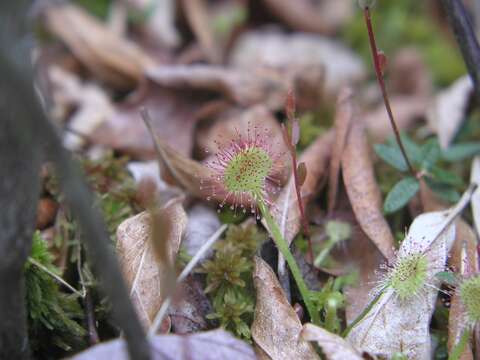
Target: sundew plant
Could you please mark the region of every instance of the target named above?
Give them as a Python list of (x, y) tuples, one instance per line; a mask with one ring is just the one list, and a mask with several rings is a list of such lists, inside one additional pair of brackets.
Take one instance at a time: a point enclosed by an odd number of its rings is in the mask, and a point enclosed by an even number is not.
[(219, 206), (223, 207), (226, 203), (230, 203), (232, 209), (241, 208), (245, 213), (248, 207), (258, 220), (263, 216), (276, 245), (286, 260), (311, 318), (314, 323), (319, 323), (319, 315), (312, 303), (310, 293), (303, 279), (299, 268), (277, 224), (271, 214), (270, 209), (272, 202), (271, 196), (279, 190), (279, 183), (273, 174), (277, 174), (282, 167), (282, 154), (278, 154), (273, 151), (268, 129), (249, 128), (246, 138), (238, 133), (236, 139), (232, 139), (226, 146), (222, 146), (214, 159), (207, 164), (213, 170), (211, 190), (211, 196), (218, 198), (219, 194), (225, 194)]

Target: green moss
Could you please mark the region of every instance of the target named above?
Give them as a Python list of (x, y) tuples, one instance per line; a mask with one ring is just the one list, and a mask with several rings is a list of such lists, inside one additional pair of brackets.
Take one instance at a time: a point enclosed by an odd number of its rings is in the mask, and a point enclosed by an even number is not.
[[(76, 295), (68, 295), (61, 292), (58, 284), (53, 277), (28, 261), (25, 267), (26, 300), (28, 315), (29, 336), (34, 354), (41, 354), (52, 353), (55, 347), (67, 351), (72, 349), (78, 349), (85, 346), (83, 338), (86, 334), (85, 329), (77, 322), (84, 317)], [(54, 273), (59, 274), (59, 270), (53, 265), (53, 258), (49, 251), (46, 243), (41, 237), (40, 232), (35, 232), (33, 239), (31, 257), (36, 261)]]
[(75, 0), (76, 3), (84, 8), (90, 13), (102, 19), (106, 19), (108, 15), (112, 0)]
[(265, 234), (259, 231), (255, 224), (248, 225), (230, 225), (224, 240), (217, 243), (215, 247), (215, 253), (211, 260), (206, 261), (198, 272), (206, 273), (206, 285), (205, 292), (209, 293), (212, 300), (214, 311), (208, 318), (218, 320), (221, 326), (238, 336), (247, 340), (251, 339), (249, 330), (253, 317), (254, 294), (253, 287), (253, 281), (251, 275), (253, 267), (253, 256), (259, 246), (266, 238)]

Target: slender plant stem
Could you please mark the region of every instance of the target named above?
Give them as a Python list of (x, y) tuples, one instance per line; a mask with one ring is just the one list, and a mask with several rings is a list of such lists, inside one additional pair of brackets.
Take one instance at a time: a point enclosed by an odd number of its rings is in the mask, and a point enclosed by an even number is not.
[(71, 291), (81, 297), (84, 298), (85, 294), (84, 294), (76, 289), (67, 282), (64, 280), (59, 276), (37, 261), (31, 257), (30, 258), (29, 256), (28, 261), (55, 279), (60, 283), (66, 287)]
[(273, 238), (278, 248), (284, 257), (288, 264), (306, 307), (312, 322), (317, 325), (320, 323), (319, 319), (319, 315), (310, 299), (310, 293), (303, 278), (300, 270), (289, 248), (289, 245), (283, 237), (267, 206), (262, 199), (262, 197), (257, 194), (257, 205), (267, 224)]
[(313, 248), (309, 230), (308, 222), (305, 214), (303, 200), (301, 194), (301, 186), (299, 183), (299, 179), (297, 167), (297, 161), (296, 150), (293, 146), (291, 153), (293, 174), (294, 178), (296, 192), (298, 205), (300, 213), (304, 236), (307, 238), (308, 248), (308, 254), (309, 262), (313, 264)]
[(364, 7), (364, 16), (367, 28), (371, 50), (374, 63), (375, 71), (378, 83), (381, 90), (384, 102), (392, 128), (394, 132), (396, 140), (410, 172), (415, 178), (416, 176), (415, 172), (409, 160), (401, 139), (399, 130), (394, 119), (393, 113), (390, 104), (384, 80), (380, 62), (378, 50), (376, 44), (375, 37), (373, 29), (369, 7)]
[(460, 360), (460, 359), (463, 354), (469, 340), (471, 336), (471, 330), (472, 329), (468, 328), (464, 330), (458, 343), (456, 343), (451, 352), (448, 358), (448, 360)]
[(380, 299), (384, 294), (386, 287), (382, 289), (379, 292), (365, 308), (348, 326), (344, 331), (342, 334), (342, 337), (347, 337), (351, 330), (368, 314), (373, 307)]

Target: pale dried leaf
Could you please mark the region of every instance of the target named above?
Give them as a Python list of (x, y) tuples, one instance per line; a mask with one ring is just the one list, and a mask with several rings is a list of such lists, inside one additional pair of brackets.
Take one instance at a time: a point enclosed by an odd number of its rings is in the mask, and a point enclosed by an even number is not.
[(337, 108), (334, 122), (335, 136), (329, 169), (328, 206), (329, 214), (335, 207), (338, 188), (339, 174), (341, 165), (341, 161), (352, 119), (354, 115), (353, 92), (350, 88), (344, 88), (340, 93), (337, 102)]
[(435, 274), (444, 269), (448, 253), (455, 239), (455, 225), (447, 223), (446, 219), (450, 211), (424, 213), (417, 217), (412, 224), (406, 237), (402, 243), (398, 253), (399, 258), (414, 253), (423, 253), (428, 261), (427, 276), (426, 282), (429, 286), (424, 286), (416, 295), (403, 301), (397, 296), (392, 288), (387, 288), (379, 300), (370, 311), (352, 330), (347, 339), (354, 347), (373, 353), (388, 356), (396, 352), (402, 352), (410, 359), (431, 359), (431, 342), (429, 329), (431, 317), (435, 307), (435, 303), (440, 283)]
[(370, 155), (370, 148), (368, 144), (363, 126), (359, 118), (353, 120), (346, 146), (342, 156), (342, 170), (344, 183), (354, 212), (358, 222), (362, 229), (369, 237), (387, 259), (393, 258), (394, 240), (390, 228), (383, 215), (382, 210), (382, 200), (380, 190), (376, 181), (372, 161)]
[[(188, 220), (185, 238), (182, 243), (183, 247), (190, 256), (194, 256), (204, 244), (218, 229), (221, 225), (217, 212), (210, 207), (202, 204), (197, 204), (188, 211)], [(204, 256), (208, 258), (213, 251), (211, 248)]]
[[(477, 235), (480, 235), (480, 191), (478, 190), (474, 192), (472, 197), (471, 204), (473, 216), (474, 223)], [(480, 156), (476, 156), (472, 162), (471, 177), (470, 182), (480, 185)]]
[(165, 66), (150, 69), (147, 74), (150, 79), (157, 84), (164, 87), (176, 89), (189, 89), (207, 91), (218, 93), (224, 96), (229, 100), (243, 106), (248, 106), (261, 103), (273, 110), (278, 110), (282, 108), (288, 90), (292, 85), (292, 79), (284, 75), (280, 70), (256, 67), (255, 69), (240, 69), (206, 65), (173, 65)]
[(174, 200), (167, 203), (161, 210), (164, 217), (164, 223), (168, 223), (169, 232), (165, 234), (166, 258), (170, 264), (163, 263), (157, 258), (151, 238), (152, 234), (152, 222), (150, 213), (144, 212), (124, 221), (117, 229), (117, 248), (122, 269), (134, 304), (142, 322), (146, 329), (150, 326), (165, 296), (162, 280), (168, 276), (169, 266), (173, 261), (178, 251), (183, 233), (186, 226), (187, 218), (180, 201)]
[(199, 92), (182, 91), (162, 88), (152, 83), (147, 83), (128, 99), (116, 106), (114, 113), (95, 130), (91, 137), (93, 142), (118, 150), (138, 158), (144, 158), (151, 159), (155, 153), (155, 147), (150, 135), (142, 122), (140, 113), (142, 109), (147, 109), (150, 115), (152, 126), (158, 136), (171, 146), (175, 150), (186, 156), (190, 156), (193, 146), (193, 132), (198, 119), (196, 115), (206, 100), (206, 95)]
[(427, 118), (429, 126), (438, 136), (440, 145), (444, 150), (448, 147), (457, 133), (465, 118), (467, 107), (471, 96), (473, 92), (473, 85), (469, 76), (465, 76), (455, 81), (450, 87), (438, 94), (428, 109), (427, 114)]
[[(301, 194), (305, 208), (314, 196), (319, 183), (326, 174), (326, 172), (334, 139), (334, 132), (330, 131), (321, 136), (303, 152), (298, 161), (305, 163), (307, 170), (306, 178), (301, 190)], [(277, 223), (280, 227), (282, 233), (287, 242), (291, 242), (300, 229), (301, 224), (301, 220), (293, 176), (292, 175), (289, 181), (282, 191), (272, 207), (272, 214)]]
[(324, 1), (298, 0), (293, 2), (289, 0), (262, 0), (272, 13), (278, 17), (290, 27), (295, 30), (299, 31), (314, 32), (324, 34), (332, 34), (349, 19), (353, 14), (353, 2), (345, 1)]
[[(456, 229), (457, 229), (455, 242), (452, 248), (449, 263), (454, 269), (457, 275), (458, 273), (463, 279), (474, 274), (478, 273), (478, 263), (477, 240), (474, 232), (468, 224), (459, 218), (456, 223)], [(448, 348), (450, 353), (457, 342), (458, 343), (465, 329), (468, 325), (468, 321), (466, 316), (465, 309), (459, 296), (456, 292), (451, 296), (448, 327)], [(474, 360), (471, 346), (468, 342), (466, 347), (459, 360)]]
[[(224, 359), (247, 360), (255, 360), (256, 358), (251, 346), (244, 342), (235, 338), (229, 333), (223, 330), (213, 330), (206, 332), (201, 332), (189, 335), (158, 335), (151, 338), (150, 342), (152, 345), (152, 360), (165, 360), (173, 358), (177, 360), (213, 360)], [(125, 341), (122, 339), (117, 339), (94, 346), (75, 356), (71, 359), (78, 360), (90, 360), (105, 359), (128, 360), (129, 358)]]
[(341, 337), (335, 334), (330, 333), (324, 329), (309, 323), (304, 325), (301, 334), (301, 336), (304, 340), (317, 342), (328, 360), (363, 360), (362, 356), (345, 340)]
[(320, 359), (310, 344), (300, 338), (300, 333), (302, 329), (302, 325), (295, 311), (288, 302), (282, 289), (274, 273), (265, 261), (255, 256), (254, 284), (256, 291), (256, 302), (254, 320), (251, 330), (254, 342), (273, 360), (296, 359)]
[(51, 66), (48, 70), (48, 75), (51, 87), (51, 95), (54, 106), (52, 110), (52, 115), (56, 118), (63, 120), (68, 116), (71, 110), (75, 109), (74, 113), (69, 117), (68, 128), (69, 129), (64, 138), (64, 143), (69, 149), (76, 150), (80, 149), (86, 142), (85, 138), (89, 138), (94, 131), (114, 113), (114, 106), (106, 92), (99, 86), (93, 83), (82, 83), (79, 77), (57, 66)]
[[(230, 61), (232, 65), (244, 68), (251, 69), (261, 65), (277, 68), (292, 68), (297, 67), (302, 71), (306, 71), (305, 76), (312, 76), (311, 67), (323, 66), (325, 70), (325, 88), (328, 94), (335, 96), (342, 87), (362, 80), (365, 76), (365, 68), (360, 58), (351, 51), (340, 44), (324, 37), (301, 33), (296, 33), (288, 35), (274, 31), (253, 31), (242, 34), (232, 51)], [(302, 100), (298, 95), (297, 99)]]
[(215, 38), (212, 23), (211, 15), (208, 8), (208, 3), (204, 0), (182, 0), (181, 2), (183, 10), (191, 28), (197, 39), (203, 51), (204, 55), (208, 58), (211, 63), (217, 64), (221, 62), (222, 55)]
[(45, 14), (46, 24), (49, 31), (62, 40), (79, 60), (98, 78), (120, 88), (130, 88), (141, 81), (147, 68), (156, 65), (154, 60), (133, 43), (120, 37), (99, 21), (77, 6), (70, 4), (47, 7)]

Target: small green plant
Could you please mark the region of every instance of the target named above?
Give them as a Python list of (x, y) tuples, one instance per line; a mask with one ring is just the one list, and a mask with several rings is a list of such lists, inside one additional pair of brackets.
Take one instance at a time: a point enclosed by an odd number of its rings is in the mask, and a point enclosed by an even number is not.
[(318, 254), (315, 259), (314, 264), (317, 268), (323, 266), (327, 259), (327, 258), (331, 251), (337, 244), (350, 238), (352, 234), (352, 230), (350, 224), (341, 221), (335, 220), (331, 220), (326, 223), (325, 229), (325, 234), (327, 237), (326, 241), (322, 242), (321, 248), (318, 252)]
[(343, 287), (354, 284), (357, 278), (357, 272), (353, 272), (347, 275), (340, 276), (334, 279), (332, 277), (328, 279), (327, 283), (322, 287), (321, 291), (312, 291), (311, 293), (313, 302), (317, 308), (317, 309), (322, 315), (322, 327), (333, 333), (340, 333), (341, 329), (341, 321), (340, 312), (345, 306), (345, 298), (342, 292)]
[(403, 133), (401, 137), (406, 150), (408, 157), (411, 161), (417, 175), (415, 177), (408, 173), (408, 167), (397, 144), (391, 139), (384, 144), (376, 144), (374, 147), (377, 154), (381, 159), (394, 168), (402, 173), (402, 179), (397, 182), (391, 189), (387, 195), (384, 205), (384, 211), (388, 214), (395, 212), (404, 207), (412, 197), (416, 195), (420, 188), (420, 178), (424, 180), (427, 185), (434, 193), (442, 199), (449, 202), (456, 202), (460, 197), (457, 189), (463, 187), (464, 183), (456, 174), (444, 169), (443, 165), (447, 162), (453, 162), (475, 154), (480, 148), (480, 144), (468, 143), (453, 145), (446, 151), (442, 151), (436, 138), (430, 139), (420, 146), (415, 143), (412, 139)]
[(242, 208), (242, 212), (246, 212), (245, 202), (258, 220), (261, 213), (276, 245), (284, 257), (290, 269), (313, 323), (319, 323), (319, 316), (310, 300), (310, 294), (297, 263), (289, 249), (289, 245), (283, 237), (278, 225), (273, 218), (270, 212), (271, 198), (272, 193), (278, 192), (278, 181), (274, 178), (274, 174), (281, 172), (282, 166), (281, 162), (282, 154), (275, 153), (270, 142), (268, 129), (260, 129), (255, 127), (252, 132), (249, 128), (246, 138), (239, 134), (239, 139), (232, 139), (228, 145), (217, 153), (215, 159), (209, 162), (208, 165), (213, 173), (211, 177), (212, 185), (212, 198), (225, 193), (223, 202), (218, 206), (223, 207), (227, 201), (231, 203), (231, 208), (235, 209), (238, 207)]
[(246, 340), (250, 340), (250, 327), (253, 317), (254, 294), (251, 273), (253, 266), (253, 256), (259, 246), (266, 238), (264, 233), (260, 232), (255, 224), (241, 226), (237, 225), (230, 225), (223, 241), (218, 242), (215, 246), (215, 253), (212, 259), (205, 262), (199, 272), (207, 274), (206, 280), (207, 284), (205, 291), (210, 294), (214, 311), (208, 318), (218, 320), (221, 326)]
[[(28, 312), (28, 318), (29, 336), (34, 353), (52, 353), (52, 346), (66, 351), (87, 345), (82, 342), (87, 331), (76, 321), (83, 318), (83, 312), (78, 301), (78, 296), (74, 294), (70, 295), (61, 292), (58, 284), (52, 276), (29, 261), (25, 266), (26, 300)], [(53, 258), (49, 251), (46, 243), (38, 231), (33, 235), (31, 257), (35, 262), (40, 264), (51, 272), (59, 275), (59, 271), (53, 264)]]

